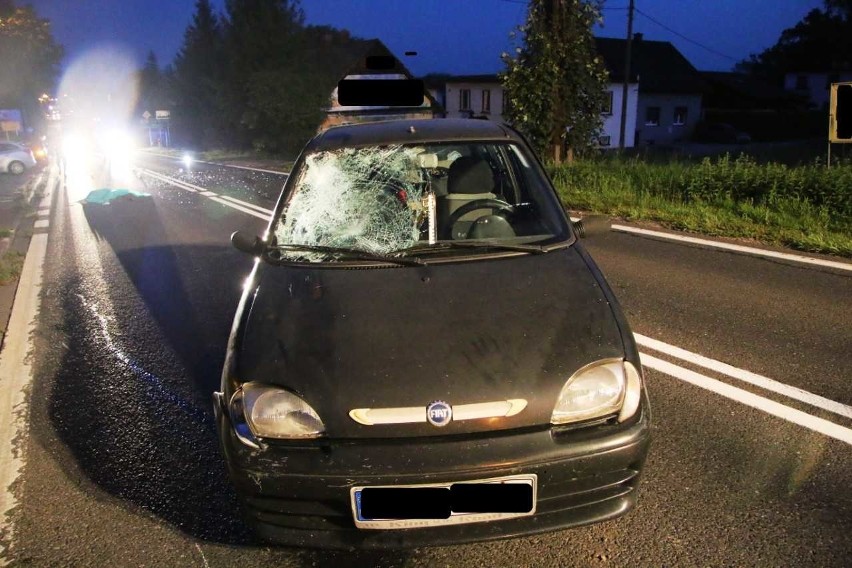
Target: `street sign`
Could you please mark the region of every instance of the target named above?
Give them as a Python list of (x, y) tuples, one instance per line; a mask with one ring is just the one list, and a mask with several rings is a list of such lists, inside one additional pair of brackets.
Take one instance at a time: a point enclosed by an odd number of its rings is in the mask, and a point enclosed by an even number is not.
[(830, 115), (829, 142), (834, 143), (852, 143), (852, 82), (836, 83), (831, 85), (830, 96)]
[(152, 115), (151, 114), (150, 112), (146, 110), (142, 115), (142, 116), (146, 121), (150, 119)]
[(156, 113), (156, 119), (159, 120), (168, 120), (170, 117), (170, 111), (166, 110), (157, 110)]

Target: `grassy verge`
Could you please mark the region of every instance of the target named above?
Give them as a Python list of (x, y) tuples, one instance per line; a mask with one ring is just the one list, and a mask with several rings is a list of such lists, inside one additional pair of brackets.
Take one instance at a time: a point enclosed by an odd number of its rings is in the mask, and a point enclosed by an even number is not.
[(7, 251), (0, 259), (0, 285), (5, 285), (17, 279), (20, 275), (23, 265), (25, 256), (19, 253), (12, 251)]
[(698, 164), (675, 162), (667, 164), (650, 164), (639, 160), (607, 159), (581, 162), (568, 166), (551, 166), (549, 170), (561, 199), (566, 207), (635, 220), (655, 221), (669, 228), (717, 236), (751, 239), (801, 250), (852, 257), (852, 165), (845, 165), (828, 169), (817, 164), (791, 167), (775, 163), (759, 164), (744, 156), (733, 160), (726, 155), (714, 161), (707, 159)]

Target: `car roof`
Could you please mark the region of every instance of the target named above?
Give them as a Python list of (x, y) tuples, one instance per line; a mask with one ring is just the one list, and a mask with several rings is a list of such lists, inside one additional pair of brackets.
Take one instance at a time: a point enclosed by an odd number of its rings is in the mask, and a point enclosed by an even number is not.
[(306, 151), (320, 151), (344, 148), (391, 144), (403, 144), (437, 142), (491, 141), (510, 141), (523, 143), (523, 138), (507, 125), (486, 120), (472, 119), (452, 119), (438, 118), (434, 119), (390, 120), (333, 127), (319, 134), (307, 144)]

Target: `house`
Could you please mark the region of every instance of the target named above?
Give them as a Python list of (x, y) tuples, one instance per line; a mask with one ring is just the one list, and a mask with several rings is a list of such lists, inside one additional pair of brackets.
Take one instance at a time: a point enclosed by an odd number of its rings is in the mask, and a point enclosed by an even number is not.
[(504, 122), (503, 111), (505, 107), (504, 90), (497, 74), (483, 74), (481, 75), (468, 75), (452, 76), (446, 79), (444, 93), (446, 113), (448, 118), (466, 118), (479, 117), (500, 122)]
[[(506, 94), (498, 76), (493, 74), (449, 76), (444, 83), (444, 98), (447, 117), (458, 118), (482, 118), (502, 122), (508, 120), (503, 111), (507, 108)], [(600, 148), (619, 147), (620, 133), (621, 100), (623, 92), (621, 78), (624, 73), (611, 68), (610, 72), (612, 81), (608, 86), (606, 100), (602, 109), (603, 129), (598, 141)], [(628, 118), (626, 132), (626, 147), (633, 147), (638, 86), (635, 80), (630, 83), (628, 94)]]
[(830, 93), (830, 87), (832, 83), (852, 81), (852, 71), (837, 71), (835, 72), (794, 72), (786, 73), (784, 79), (784, 89), (789, 92), (806, 97), (811, 107), (824, 110), (828, 108)]
[[(329, 107), (325, 110), (326, 116), (319, 129), (321, 131), (333, 126), (356, 123), (407, 118), (411, 119), (430, 118), (443, 115), (443, 109), (429, 92), (424, 87), (424, 97), (422, 105), (410, 107), (380, 106), (344, 106), (339, 103), (336, 86), (331, 94)], [(389, 79), (410, 80), (414, 78), (405, 66), (390, 51), (379, 39), (366, 41), (365, 47), (356, 61), (343, 75), (340, 79)], [(369, 61), (381, 61), (380, 65), (368, 64)]]
[[(635, 135), (635, 145), (670, 144), (689, 140), (701, 116), (703, 83), (698, 72), (670, 42), (645, 40), (642, 35), (637, 33), (632, 41), (631, 74), (635, 73), (638, 78), (638, 96)], [(624, 69), (626, 51), (626, 39), (598, 37), (596, 41), (597, 48), (612, 74)]]

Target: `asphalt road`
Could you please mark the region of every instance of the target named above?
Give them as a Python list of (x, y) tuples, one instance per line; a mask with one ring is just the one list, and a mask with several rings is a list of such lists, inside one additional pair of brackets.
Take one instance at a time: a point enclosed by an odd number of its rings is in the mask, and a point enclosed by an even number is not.
[[(229, 246), (228, 237), (234, 229), (262, 233), (266, 222), (241, 210), (152, 178), (114, 175), (99, 169), (68, 176), (66, 189), (55, 196), (35, 348), (25, 468), (18, 484), (12, 564), (41, 566), (568, 566), (848, 566), (852, 553), (852, 450), (850, 444), (645, 367), (654, 416), (654, 437), (637, 510), (616, 521), (529, 538), (384, 554), (311, 551), (269, 547), (257, 542), (242, 524), (217, 446), (209, 393), (216, 389), (232, 315), (252, 260)], [(779, 381), (842, 405), (851, 405), (852, 273), (775, 261), (613, 232), (584, 241), (614, 289), (636, 333)], [(140, 166), (270, 210), (283, 183), (281, 176), (200, 164), (187, 171), (174, 160), (146, 158)], [(643, 347), (644, 352), (849, 429), (852, 419)], [(79, 204), (89, 189), (120, 186), (153, 196), (104, 206)]]

